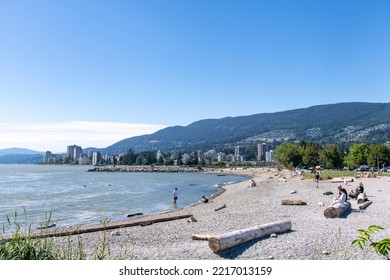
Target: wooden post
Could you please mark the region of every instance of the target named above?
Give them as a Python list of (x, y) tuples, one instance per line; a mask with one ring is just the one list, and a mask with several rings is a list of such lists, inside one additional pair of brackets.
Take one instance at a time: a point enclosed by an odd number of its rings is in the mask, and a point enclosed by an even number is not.
[(367, 201), (359, 205), (359, 209), (362, 210), (369, 206), (372, 202), (373, 201)]
[(339, 217), (346, 211), (351, 208), (351, 203), (348, 201), (344, 203), (337, 203), (333, 205), (330, 206), (324, 210), (324, 216), (327, 218), (334, 218)]
[(279, 221), (270, 223), (256, 226), (249, 228), (235, 231), (215, 236), (209, 237), (209, 246), (213, 252), (218, 252), (258, 238), (275, 233), (280, 233), (291, 229), (291, 222), (288, 220)]

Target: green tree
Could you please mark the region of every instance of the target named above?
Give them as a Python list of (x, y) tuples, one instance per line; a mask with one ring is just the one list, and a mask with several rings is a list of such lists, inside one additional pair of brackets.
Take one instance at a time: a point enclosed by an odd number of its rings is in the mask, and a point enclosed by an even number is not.
[(373, 166), (383, 167), (384, 166), (388, 166), (390, 162), (390, 148), (385, 145), (381, 144), (375, 144), (369, 146), (368, 156), (367, 157), (367, 161), (368, 165)]
[(344, 160), (344, 155), (342, 151), (334, 144), (327, 144), (319, 153), (319, 162), (321, 166), (323, 166), (328, 169), (341, 169), (342, 164)]
[(311, 142), (310, 142), (305, 145), (304, 146), (304, 152), (302, 158), (303, 165), (310, 166), (317, 166), (319, 163), (319, 148), (315, 143)]
[(356, 167), (362, 165), (367, 165), (367, 159), (368, 155), (369, 147), (366, 143), (360, 143), (358, 144), (354, 144), (350, 147), (349, 152), (349, 153), (344, 159), (345, 163), (349, 166)]
[(119, 164), (124, 165), (131, 165), (135, 163), (136, 162), (137, 154), (131, 149), (129, 149), (119, 160)]
[(302, 163), (302, 154), (303, 152), (302, 147), (289, 143), (284, 143), (282, 144), (276, 148), (275, 153), (275, 160), (279, 163), (289, 168), (295, 167), (301, 165)]

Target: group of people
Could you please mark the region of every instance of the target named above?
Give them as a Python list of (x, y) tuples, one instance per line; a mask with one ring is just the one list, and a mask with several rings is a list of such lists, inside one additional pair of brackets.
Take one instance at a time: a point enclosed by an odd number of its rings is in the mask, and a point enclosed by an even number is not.
[(366, 196), (364, 190), (363, 183), (361, 182), (359, 182), (358, 186), (353, 190), (352, 188), (349, 194), (348, 194), (346, 190), (340, 184), (338, 187), (339, 192), (337, 197), (335, 198), (334, 199), (331, 205), (333, 205), (337, 203), (344, 203), (349, 199), (358, 199), (359, 195), (363, 194), (365, 200), (366, 200)]

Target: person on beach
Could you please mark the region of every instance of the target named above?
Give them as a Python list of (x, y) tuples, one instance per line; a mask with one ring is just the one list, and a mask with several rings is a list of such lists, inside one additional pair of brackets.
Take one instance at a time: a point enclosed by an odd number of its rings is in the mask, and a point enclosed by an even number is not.
[(364, 188), (362, 182), (360, 182), (356, 188), (354, 189), (356, 190), (351, 190), (350, 194), (349, 192), (349, 197), (352, 198), (357, 199), (357, 197), (358, 197), (360, 193), (364, 193)]
[(315, 174), (316, 187), (318, 188), (320, 177), (320, 172), (317, 170)]
[(338, 187), (339, 193), (337, 197), (335, 198), (334, 199), (331, 205), (333, 205), (339, 203), (345, 203), (347, 200), (347, 192), (340, 184)]
[(209, 199), (204, 196), (202, 196), (201, 201), (203, 203), (208, 203), (209, 201)]
[(176, 203), (178, 198), (178, 190), (176, 187), (173, 192), (173, 197), (174, 203)]

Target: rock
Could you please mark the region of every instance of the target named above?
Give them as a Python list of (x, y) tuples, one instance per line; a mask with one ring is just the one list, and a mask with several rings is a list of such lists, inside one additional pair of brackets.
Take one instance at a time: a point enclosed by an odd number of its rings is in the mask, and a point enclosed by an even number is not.
[(120, 233), (117, 231), (113, 231), (112, 233), (111, 231), (111, 236), (120, 236)]
[(322, 255), (329, 255), (330, 253), (328, 251), (324, 250), (322, 251)]
[(298, 192), (295, 190), (293, 190), (289, 193), (294, 194)]
[(278, 238), (277, 234), (275, 233), (273, 233), (269, 236), (272, 238)]
[(323, 207), (326, 205), (322, 202), (318, 202), (318, 206)]
[(268, 257), (269, 260), (273, 260), (275, 258), (272, 256), (268, 256)]

